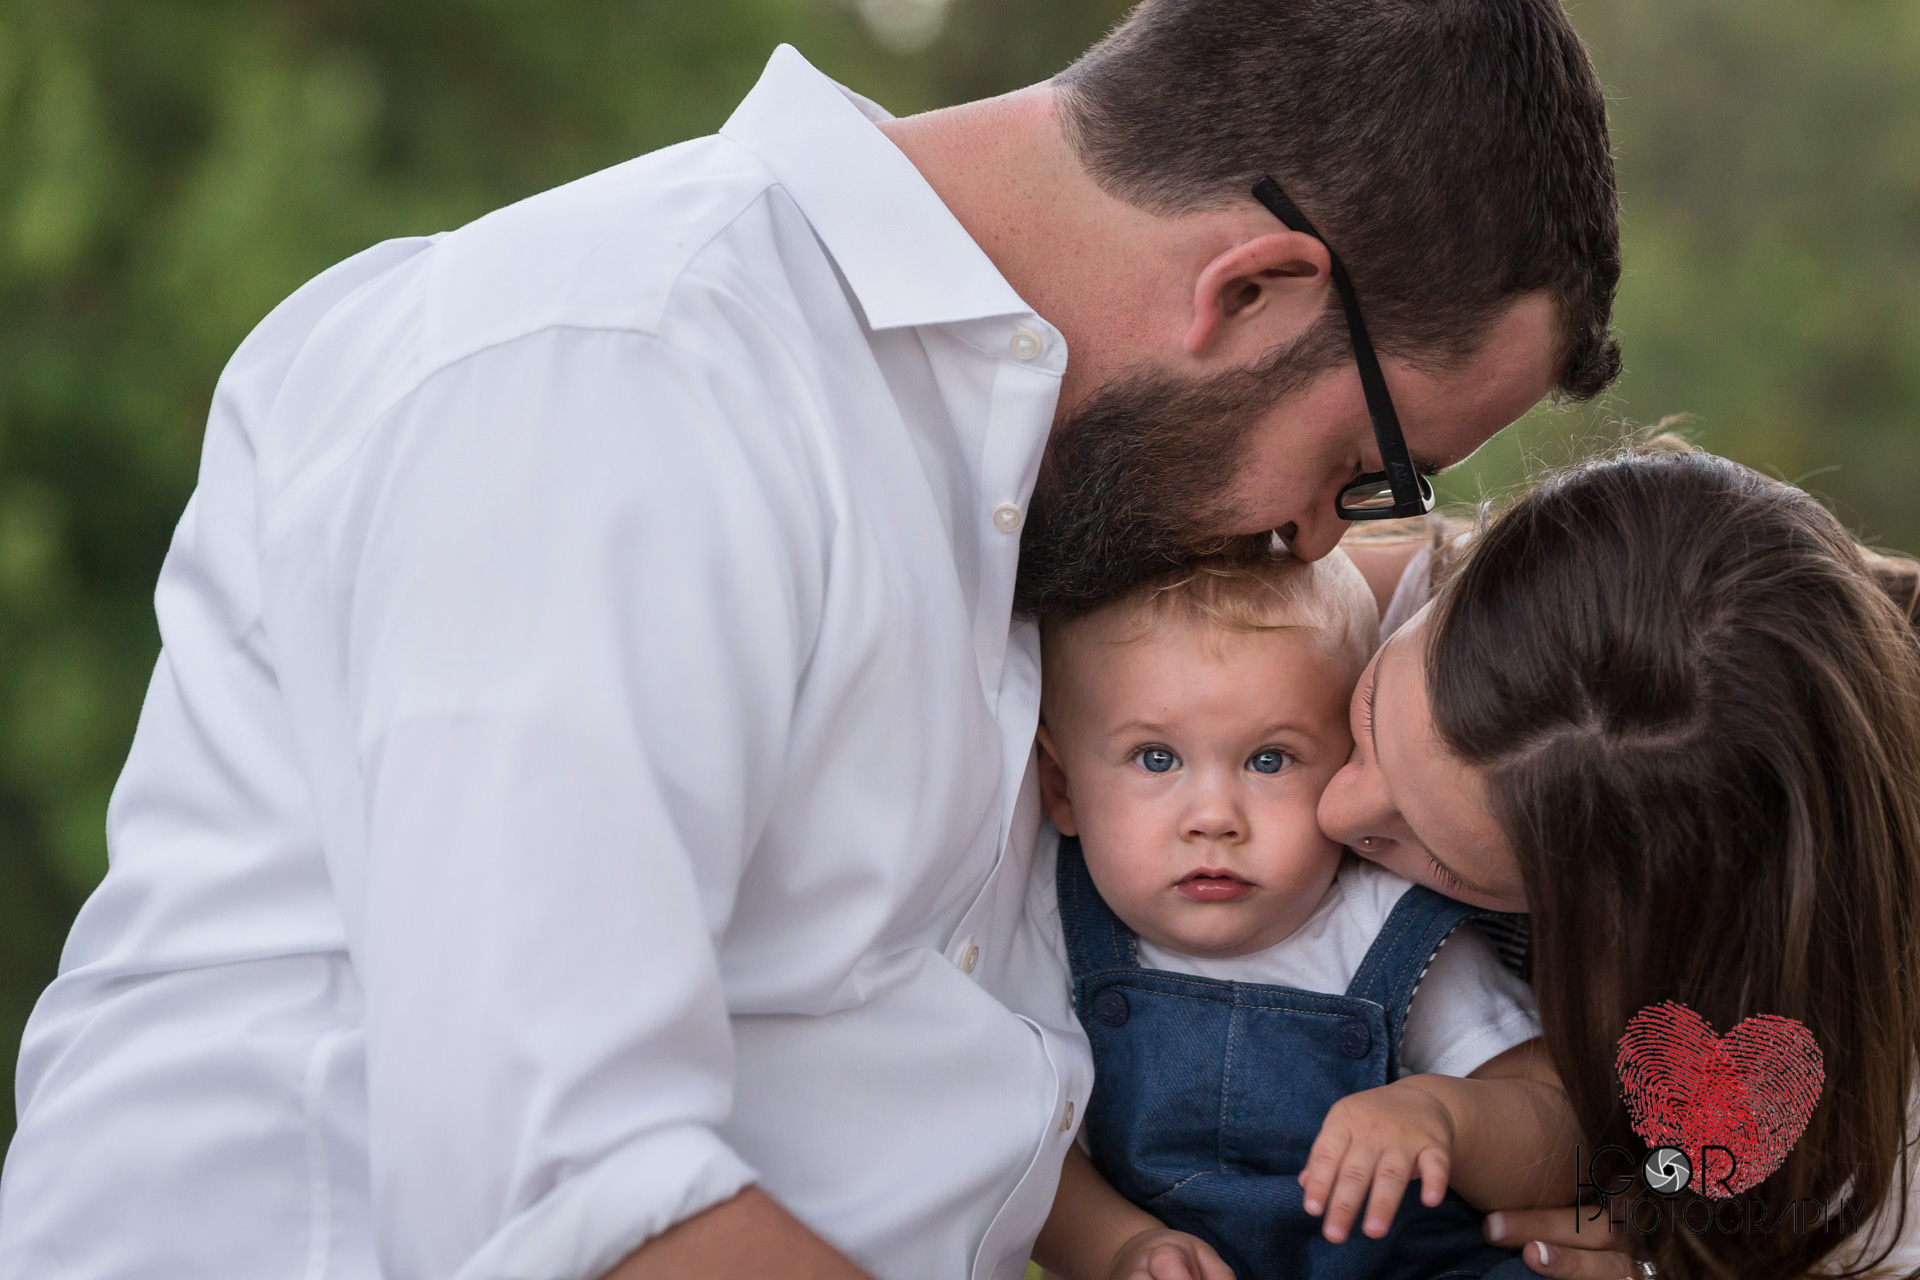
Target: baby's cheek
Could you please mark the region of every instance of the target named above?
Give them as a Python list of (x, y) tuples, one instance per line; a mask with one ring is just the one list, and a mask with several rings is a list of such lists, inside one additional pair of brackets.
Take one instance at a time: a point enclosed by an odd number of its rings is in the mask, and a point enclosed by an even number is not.
[(1164, 876), (1150, 850), (1144, 849), (1136, 831), (1130, 831), (1124, 823), (1083, 831), (1083, 852), (1087, 860), (1089, 872), (1104, 901), (1130, 928), (1153, 927), (1153, 920), (1141, 918), (1151, 914)]

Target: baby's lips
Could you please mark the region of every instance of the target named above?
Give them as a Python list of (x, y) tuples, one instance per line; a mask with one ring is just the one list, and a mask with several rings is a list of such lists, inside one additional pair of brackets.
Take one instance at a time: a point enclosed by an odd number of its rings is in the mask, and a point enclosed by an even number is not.
[(1204, 869), (1189, 875), (1177, 883), (1175, 889), (1183, 896), (1196, 902), (1225, 902), (1239, 899), (1252, 892), (1254, 886), (1249, 882), (1230, 873)]

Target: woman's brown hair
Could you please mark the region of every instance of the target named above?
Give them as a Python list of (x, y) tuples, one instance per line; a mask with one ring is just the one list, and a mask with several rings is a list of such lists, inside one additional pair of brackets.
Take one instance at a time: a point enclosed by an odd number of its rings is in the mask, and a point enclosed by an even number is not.
[[(1723, 1034), (1753, 1014), (1786, 1014), (1809, 1027), (1825, 1058), (1825, 1088), (1805, 1132), (1778, 1170), (1742, 1197), (1771, 1207), (1741, 1216), (1774, 1228), (1698, 1234), (1671, 1224), (1630, 1240), (1668, 1278), (1860, 1273), (1886, 1255), (1879, 1247), (1860, 1257), (1870, 1223), (1889, 1242), (1907, 1225), (1909, 1100), (1920, 1058), (1920, 647), (1910, 624), (1920, 587), (1911, 564), (1863, 552), (1832, 515), (1804, 492), (1703, 452), (1626, 455), (1578, 467), (1545, 483), (1492, 522), (1439, 596), (1427, 659), (1433, 721), (1447, 747), (1485, 770), (1492, 807), (1521, 870), (1533, 916), (1534, 976), (1547, 1045), (1589, 1139), (1638, 1151), (1615, 1072), (1616, 1044), (1632, 1014), (1666, 999), (1687, 1004)], [(1793, 1230), (1783, 1208), (1800, 1197), (1831, 1205), (1832, 1227)]]

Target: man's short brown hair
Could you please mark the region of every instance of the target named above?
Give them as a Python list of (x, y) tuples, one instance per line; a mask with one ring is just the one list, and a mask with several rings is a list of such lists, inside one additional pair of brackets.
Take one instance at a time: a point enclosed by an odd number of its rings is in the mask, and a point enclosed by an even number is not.
[[(1139, 207), (1167, 215), (1252, 201), (1251, 186), (1270, 173), (1325, 235), (1351, 273), (1372, 336), (1381, 348), (1414, 361), (1458, 361), (1480, 345), (1489, 327), (1519, 295), (1543, 291), (1557, 303), (1562, 327), (1556, 389), (1568, 399), (1589, 399), (1613, 382), (1621, 363), (1609, 323), (1620, 269), (1616, 189), (1601, 84), (1559, 0), (1144, 0), (1121, 25), (1054, 81), (1066, 137), (1101, 188)], [(1319, 343), (1316, 349), (1337, 354), (1344, 344)]]

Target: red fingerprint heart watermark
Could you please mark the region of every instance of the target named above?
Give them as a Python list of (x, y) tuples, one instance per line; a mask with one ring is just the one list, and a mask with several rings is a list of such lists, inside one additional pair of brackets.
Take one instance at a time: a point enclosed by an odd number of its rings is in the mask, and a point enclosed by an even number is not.
[(1758, 1184), (1779, 1167), (1805, 1128), (1820, 1097), (1824, 1080), (1823, 1057), (1810, 1031), (1796, 1019), (1774, 1015), (1751, 1016), (1721, 1037), (1691, 1008), (1669, 1001), (1642, 1010), (1629, 1021), (1621, 1039), (1616, 1064), (1633, 1128), (1651, 1148), (1678, 1147), (1692, 1162), (1692, 1190), (1714, 1199), (1726, 1198)]

